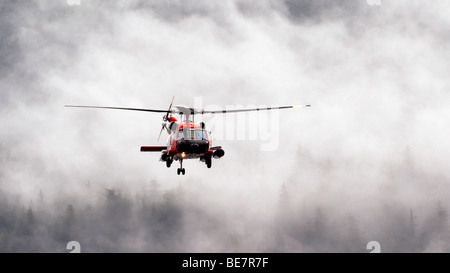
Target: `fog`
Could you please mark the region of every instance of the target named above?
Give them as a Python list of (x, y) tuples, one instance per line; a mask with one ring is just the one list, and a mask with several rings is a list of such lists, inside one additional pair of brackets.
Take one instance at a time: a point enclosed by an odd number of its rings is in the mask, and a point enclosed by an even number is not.
[[(369, 5), (366, 1), (290, 1), (263, 0), (259, 1), (195, 1), (191, 0), (127, 1), (81, 0), (79, 5), (69, 5), (67, 1), (1, 1), (0, 15), (0, 252), (65, 252), (68, 241), (78, 241), (83, 252), (370, 252), (365, 248), (369, 241), (379, 241), (382, 252), (449, 252), (450, 248), (448, 213), (450, 190), (448, 164), (450, 127), (449, 91), (450, 51), (449, 1), (382, 0), (380, 6)], [(164, 145), (166, 134), (157, 142), (162, 115), (142, 112), (65, 108), (66, 104), (115, 106), (166, 109), (173, 95), (176, 104), (193, 105), (201, 99), (202, 105), (230, 106), (312, 104), (311, 108), (284, 110), (274, 113), (280, 122), (267, 128), (277, 139), (275, 150), (262, 149), (265, 139), (234, 138), (214, 139), (214, 145), (224, 146), (225, 157), (213, 161), (211, 170), (198, 160), (185, 161), (186, 176), (177, 176), (175, 165), (168, 169), (157, 154), (139, 153), (140, 145)], [(250, 122), (250, 114), (230, 114), (226, 120)], [(214, 116), (203, 116), (206, 125), (214, 122)], [(265, 123), (261, 112), (258, 127)]]

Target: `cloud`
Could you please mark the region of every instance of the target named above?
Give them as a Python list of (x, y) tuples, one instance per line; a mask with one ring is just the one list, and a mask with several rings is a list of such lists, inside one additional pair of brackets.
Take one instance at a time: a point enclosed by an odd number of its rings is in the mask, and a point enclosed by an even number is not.
[[(432, 5), (419, 1), (382, 2), (381, 6), (366, 5), (365, 1), (260, 1), (250, 4), (246, 1), (129, 1), (122, 3), (82, 0), (80, 6), (70, 6), (64, 1), (6, 1), (0, 5), (0, 81), (1, 95), (0, 188), (5, 203), (0, 212), (0, 239), (8, 241), (2, 251), (65, 251), (65, 241), (75, 236), (85, 251), (157, 251), (225, 251), (365, 251), (366, 242), (378, 239), (385, 251), (443, 251), (449, 246), (445, 224), (427, 225), (425, 219), (440, 223), (448, 220), (434, 209), (448, 207), (447, 141), (449, 117), (447, 89), (449, 20), (445, 13), (448, 2), (438, 1)], [(81, 104), (165, 108), (174, 94), (176, 104), (191, 104), (200, 96), (204, 105), (255, 105), (312, 104), (313, 108), (279, 111), (279, 131), (279, 143), (277, 151), (261, 151), (261, 140), (216, 140), (215, 144), (225, 146), (226, 156), (213, 162), (212, 170), (195, 161), (186, 162), (187, 175), (179, 177), (159, 161), (159, 155), (139, 154), (139, 146), (156, 144), (161, 116), (142, 113), (63, 108), (64, 104)], [(6, 215), (15, 215), (24, 221), (14, 223)], [(413, 226), (409, 220), (411, 209), (416, 216)], [(31, 236), (35, 245), (22, 243)], [(125, 224), (117, 222), (118, 215), (127, 220)], [(247, 119), (247, 115), (237, 115), (230, 118)], [(23, 228), (31, 225), (36, 229), (31, 231)]]

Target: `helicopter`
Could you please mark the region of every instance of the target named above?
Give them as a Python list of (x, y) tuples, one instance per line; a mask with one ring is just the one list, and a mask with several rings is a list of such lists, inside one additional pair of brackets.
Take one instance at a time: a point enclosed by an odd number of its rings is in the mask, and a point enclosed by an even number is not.
[[(212, 138), (211, 133), (206, 130), (206, 126), (204, 122), (195, 122), (195, 115), (212, 114), (221, 114), (242, 112), (272, 110), (287, 109), (302, 107), (309, 107), (312, 105), (296, 105), (284, 106), (262, 107), (243, 109), (219, 110), (208, 110), (178, 105), (173, 106), (174, 96), (167, 110), (159, 109), (127, 108), (123, 107), (93, 106), (71, 105), (65, 105), (65, 107), (90, 108), (122, 110), (138, 111), (158, 113), (164, 113), (162, 126), (158, 137), (158, 141), (165, 129), (169, 135), (166, 146), (140, 146), (140, 152), (161, 152), (160, 161), (165, 162), (169, 169), (174, 161), (179, 161), (180, 166), (177, 170), (177, 174), (185, 175), (185, 168), (183, 168), (183, 160), (188, 159), (198, 159), (206, 164), (207, 168), (211, 168), (212, 164), (212, 158), (219, 159), (225, 155), (225, 152), (221, 146), (212, 146)], [(174, 114), (180, 115), (179, 119), (175, 118)]]

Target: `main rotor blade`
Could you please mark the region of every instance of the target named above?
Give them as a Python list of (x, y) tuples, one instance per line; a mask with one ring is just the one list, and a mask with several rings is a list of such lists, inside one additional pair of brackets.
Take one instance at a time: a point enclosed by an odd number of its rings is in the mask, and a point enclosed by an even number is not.
[(212, 113), (210, 114), (225, 113), (232, 113), (241, 112), (258, 111), (271, 110), (288, 109), (304, 107), (311, 107), (311, 105), (292, 105), (294, 106), (290, 106), (262, 107), (246, 109), (242, 109), (222, 110), (217, 110), (207, 111), (203, 110), (199, 113), (201, 114)]
[(108, 109), (123, 110), (142, 111), (147, 112), (166, 113), (172, 113), (171, 110), (167, 111), (168, 110), (150, 109), (132, 108), (113, 107), (92, 106), (87, 106), (69, 105), (65, 105), (65, 107), (70, 107), (85, 108), (89, 108)]
[(168, 110), (167, 113), (167, 115), (170, 111), (172, 107), (175, 95), (174, 97), (173, 95), (173, 97)]
[(164, 128), (164, 124), (161, 128), (157, 141), (159, 141), (160, 138)]
[(163, 120), (166, 121), (167, 121), (169, 117), (168, 117), (172, 107), (174, 99), (175, 96), (174, 95), (170, 104), (166, 114), (165, 115), (164, 117), (163, 115)]

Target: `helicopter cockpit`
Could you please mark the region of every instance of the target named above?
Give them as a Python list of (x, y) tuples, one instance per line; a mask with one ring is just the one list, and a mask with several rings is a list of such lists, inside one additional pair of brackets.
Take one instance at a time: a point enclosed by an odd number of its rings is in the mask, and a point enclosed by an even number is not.
[(206, 131), (204, 129), (194, 128), (183, 128), (179, 130), (179, 132), (178, 139), (195, 140), (203, 140), (207, 139)]

